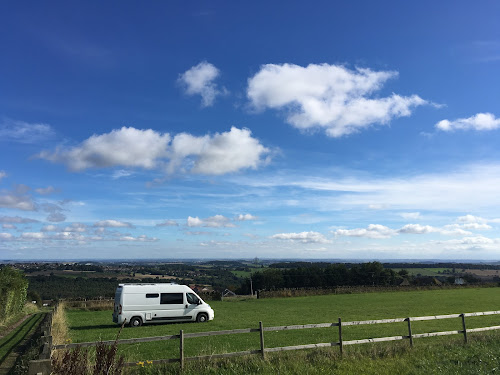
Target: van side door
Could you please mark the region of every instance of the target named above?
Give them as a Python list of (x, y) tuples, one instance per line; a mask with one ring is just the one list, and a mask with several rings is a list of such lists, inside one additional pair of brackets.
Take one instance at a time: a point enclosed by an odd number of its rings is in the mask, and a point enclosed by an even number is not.
[(164, 320), (186, 320), (184, 312), (184, 293), (161, 293), (160, 296), (160, 310), (159, 310), (156, 318)]

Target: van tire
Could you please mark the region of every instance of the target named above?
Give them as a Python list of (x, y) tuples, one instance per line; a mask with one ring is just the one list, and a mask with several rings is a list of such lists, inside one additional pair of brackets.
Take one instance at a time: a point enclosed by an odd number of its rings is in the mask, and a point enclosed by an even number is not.
[(139, 317), (133, 317), (130, 322), (130, 326), (133, 327), (140, 327), (142, 324), (142, 319)]
[(208, 315), (205, 313), (199, 313), (196, 318), (196, 322), (200, 323), (204, 323), (208, 321)]

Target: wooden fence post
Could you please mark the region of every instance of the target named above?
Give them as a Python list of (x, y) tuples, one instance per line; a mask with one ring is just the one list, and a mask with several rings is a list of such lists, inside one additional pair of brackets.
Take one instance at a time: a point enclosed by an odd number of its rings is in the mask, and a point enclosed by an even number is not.
[(265, 359), (265, 352), (264, 337), (264, 333), (263, 324), (261, 320), (259, 323), (259, 326), (260, 340), (261, 352), (262, 358)]
[(409, 337), (410, 347), (413, 347), (413, 337), (412, 335), (411, 320), (409, 316), (406, 320), (407, 320), (408, 326)]
[(465, 344), (466, 343), (468, 342), (467, 336), (467, 333), (465, 319), (465, 314), (462, 313), (461, 315), (462, 321), (463, 331)]
[(342, 322), (340, 317), (338, 318), (339, 336), (339, 345), (341, 357), (343, 354), (343, 347), (342, 330)]
[(180, 366), (181, 372), (184, 368), (184, 337), (183, 330), (180, 330), (180, 336), (179, 334), (180, 341), (180, 345), (179, 343), (180, 349)]

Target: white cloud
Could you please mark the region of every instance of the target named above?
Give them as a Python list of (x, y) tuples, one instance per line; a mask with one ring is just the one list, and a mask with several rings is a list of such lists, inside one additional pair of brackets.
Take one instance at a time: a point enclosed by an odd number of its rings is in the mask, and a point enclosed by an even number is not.
[(154, 237), (148, 237), (145, 235), (141, 235), (137, 237), (129, 236), (124, 236), (119, 238), (120, 241), (135, 242), (153, 242), (158, 241), (158, 239)]
[(187, 227), (211, 227), (215, 228), (222, 227), (235, 227), (234, 223), (231, 223), (229, 218), (225, 217), (222, 215), (214, 215), (216, 216), (209, 217), (205, 219), (201, 219), (197, 217), (193, 217), (189, 216), (187, 220)]
[(104, 220), (94, 223), (94, 227), (105, 228), (132, 228), (133, 226), (131, 223), (114, 220)]
[(43, 232), (55, 232), (59, 231), (59, 227), (58, 227), (55, 225), (47, 225), (41, 228), (42, 233)]
[(12, 234), (8, 233), (0, 233), (0, 240), (5, 240), (3, 241), (11, 240), (15, 237)]
[(117, 179), (121, 178), (128, 177), (134, 174), (132, 171), (124, 170), (117, 170), (116, 172), (115, 170), (111, 176), (112, 179)]
[(7, 173), (5, 172), (6, 171), (0, 170), (0, 181), (7, 176)]
[(211, 175), (219, 175), (229, 173), (248, 168), (256, 169), (268, 161), (261, 158), (265, 155), (269, 154), (270, 150), (260, 144), (258, 140), (252, 137), (250, 129), (239, 129), (233, 126), (229, 132), (217, 133), (212, 136), (197, 137), (184, 133), (179, 134), (172, 140), (172, 146), (171, 161), (169, 167), (170, 171), (174, 170), (187, 158), (191, 156), (196, 156), (190, 172)]
[(468, 118), (461, 118), (451, 121), (446, 119), (439, 122), (435, 125), (436, 128), (443, 131), (466, 130), (472, 130), (483, 131), (494, 130), (500, 128), (500, 118), (496, 118), (493, 114), (489, 113), (479, 113), (475, 115)]
[(182, 74), (180, 76), (178, 81), (184, 86), (185, 92), (189, 95), (200, 95), (202, 98), (202, 106), (205, 107), (211, 106), (214, 104), (216, 97), (225, 94), (226, 90), (223, 88), (220, 90), (214, 82), (216, 78), (220, 75), (220, 71), (213, 65), (205, 61), (204, 61), (191, 68)]
[(17, 227), (15, 225), (7, 223), (3, 223), (5, 224), (2, 224), (2, 228), (5, 229), (17, 229)]
[(32, 219), (28, 218), (25, 218), (17, 216), (13, 217), (7, 216), (0, 216), (0, 223), (10, 223), (23, 224), (36, 223), (40, 221)]
[(497, 242), (499, 242), (492, 239), (482, 236), (477, 236), (473, 237), (465, 237), (461, 239), (451, 240), (449, 240), (442, 243), (444, 243), (462, 245), (484, 245), (493, 244)]
[(454, 224), (446, 225), (445, 228), (452, 229), (477, 230), (488, 230), (493, 228), (489, 225), (485, 223), (464, 223), (462, 224)]
[(399, 234), (413, 234), (420, 235), (432, 233), (451, 236), (458, 236), (471, 235), (472, 233), (463, 229), (462, 227), (458, 226), (456, 227), (452, 225), (446, 226), (442, 228), (434, 227), (429, 225), (413, 224), (408, 224), (398, 229), (393, 229), (383, 225), (377, 224), (371, 224), (366, 228), (344, 229), (338, 229), (333, 232), (336, 236), (340, 236), (359, 237), (377, 239), (383, 239), (390, 238)]
[(41, 142), (53, 137), (55, 133), (54, 132), (50, 125), (39, 123), (28, 123), (26, 122), (7, 119), (0, 125), (0, 140), (27, 144)]
[(271, 236), (272, 239), (287, 240), (294, 242), (309, 243), (331, 243), (331, 241), (327, 239), (324, 235), (318, 232), (310, 231), (309, 232), (291, 233), (284, 233), (276, 234)]
[[(186, 133), (180, 133), (173, 138), (167, 133), (162, 134), (152, 130), (141, 130), (130, 127), (124, 127), (105, 134), (92, 136), (77, 146), (68, 149), (58, 148), (53, 152), (43, 151), (37, 156), (51, 161), (65, 163), (71, 170), (78, 171), (90, 168), (99, 168), (123, 166), (149, 169), (163, 166), (168, 162), (167, 172), (172, 173), (176, 171), (196, 173), (211, 175), (219, 175), (249, 168), (256, 169), (270, 160), (263, 157), (270, 153), (269, 149), (260, 144), (257, 139), (252, 137), (250, 130), (232, 127), (230, 131), (197, 137)], [(129, 172), (118, 171), (113, 174), (113, 178), (125, 177)]]
[(468, 214), (467, 215), (458, 217), (457, 220), (460, 223), (483, 223), (487, 222), (487, 220), (481, 217), (475, 216)]
[(176, 221), (172, 220), (166, 220), (163, 222), (155, 225), (158, 227), (165, 226), (177, 226), (179, 225)]
[(64, 232), (71, 232), (82, 233), (87, 231), (87, 227), (85, 224), (79, 223), (72, 223), (71, 225), (64, 228), (63, 231)]
[(432, 233), (437, 231), (437, 229), (429, 225), (411, 224), (407, 224), (397, 231), (400, 233), (409, 234), (423, 234)]
[(248, 214), (241, 214), (235, 219), (238, 221), (250, 221), (259, 219), (257, 217), (247, 213)]
[(388, 79), (397, 77), (398, 73), (393, 71), (382, 71), (376, 72), (369, 69), (357, 68), (353, 71), (340, 65), (318, 64), (311, 64), (306, 67), (290, 64), (277, 65), (273, 64), (262, 65), (260, 71), (248, 80), (247, 96), (256, 109), (286, 109), (288, 123), (300, 129), (320, 128), (325, 130), (326, 134), (331, 137), (339, 137), (357, 132), (374, 124), (388, 124), (393, 118), (411, 115), (412, 108), (428, 103), (416, 95), (406, 97), (395, 94), (385, 98), (371, 97), (374, 92), (379, 91)]
[(361, 237), (376, 239), (380, 239), (389, 238), (395, 235), (397, 235), (397, 231), (383, 225), (377, 224), (370, 224), (367, 228), (345, 229), (338, 229), (332, 233), (338, 236)]
[(60, 212), (51, 212), (47, 217), (47, 221), (54, 222), (61, 222), (66, 220), (66, 215)]
[(402, 213), (399, 215), (405, 219), (410, 220), (415, 220), (421, 218), (420, 212), (404, 212), (406, 213)]
[(43, 239), (45, 238), (45, 234), (40, 232), (26, 232), (21, 234), (21, 238), (23, 239), (32, 240), (38, 240)]
[(36, 211), (36, 205), (32, 198), (26, 193), (31, 189), (24, 185), (17, 185), (12, 191), (6, 190), (0, 191), (0, 207), (16, 209), (27, 211)]
[(167, 134), (162, 134), (150, 129), (146, 130), (141, 130), (130, 127), (123, 127), (120, 129), (111, 131), (110, 133), (99, 135), (94, 135), (83, 142), (78, 146), (66, 150), (58, 149), (54, 152), (43, 151), (37, 156), (55, 162), (62, 162), (68, 165), (70, 169), (77, 171), (83, 170), (89, 168), (120, 166), (139, 167), (150, 169), (156, 167), (158, 159), (166, 156), (166, 149), (171, 137)]
[(35, 192), (42, 195), (47, 195), (56, 192), (56, 189), (54, 187), (50, 186), (46, 187), (48, 188), (39, 188), (35, 189)]
[(446, 226), (442, 228), (439, 228), (428, 225), (412, 224), (407, 224), (398, 230), (399, 233), (408, 234), (419, 234), (436, 233), (444, 235), (455, 236), (460, 236), (473, 234), (471, 232), (463, 230), (463, 228), (450, 225), (451, 226)]

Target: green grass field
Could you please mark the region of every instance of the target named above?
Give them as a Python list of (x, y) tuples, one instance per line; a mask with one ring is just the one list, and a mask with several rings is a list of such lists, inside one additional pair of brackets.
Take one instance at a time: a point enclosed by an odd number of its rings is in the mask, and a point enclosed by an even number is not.
[[(336, 322), (339, 316), (344, 321), (376, 319), (500, 310), (500, 294), (498, 288), (484, 288), (470, 289), (462, 289), (318, 296), (292, 298), (249, 300), (230, 302), (210, 302), (215, 311), (215, 320), (204, 324), (189, 323), (175, 324), (148, 325), (138, 328), (124, 328), (120, 338), (143, 337), (178, 334), (181, 329), (186, 333), (195, 332), (257, 327), (261, 320), (266, 327), (297, 324)], [(95, 311), (71, 310), (67, 312), (70, 329), (70, 335), (73, 342), (79, 342), (114, 339), (119, 329), (111, 320), (111, 311)], [(186, 356), (190, 356), (246, 350), (259, 348), (259, 333), (244, 334), (187, 339), (185, 343)], [(324, 328), (265, 333), (266, 347), (272, 347), (338, 341), (337, 328)], [(130, 361), (142, 361), (146, 360), (178, 357), (178, 340), (171, 340), (159, 342), (121, 345), (118, 351)], [(343, 334), (345, 340), (398, 335), (407, 335), (407, 323), (397, 323), (352, 327), (344, 327)], [(448, 319), (425, 322), (413, 322), (412, 327), (414, 333), (453, 330), (461, 329), (461, 319)], [(471, 328), (498, 324), (500, 316), (467, 318), (467, 327)], [(432, 341), (445, 340), (438, 338), (416, 339), (416, 344)], [(357, 350), (349, 346), (346, 350)]]

